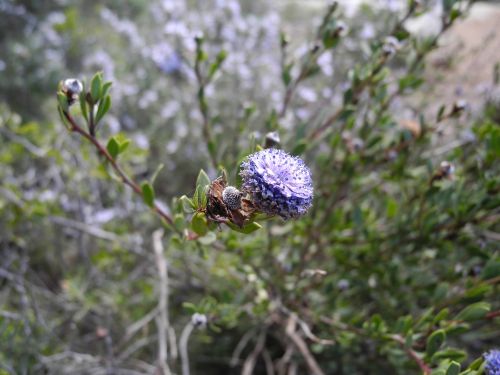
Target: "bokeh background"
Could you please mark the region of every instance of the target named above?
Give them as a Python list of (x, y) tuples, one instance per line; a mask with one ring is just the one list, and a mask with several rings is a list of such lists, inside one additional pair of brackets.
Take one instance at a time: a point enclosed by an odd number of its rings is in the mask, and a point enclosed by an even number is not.
[[(294, 80), (299, 77), (329, 3), (324, 1), (168, 0), (0, 0), (0, 374), (139, 374), (186, 373), (186, 360), (192, 374), (314, 374), (307, 352), (326, 374), (405, 374), (422, 372), (409, 351), (426, 353), (426, 339), (439, 327), (447, 331), (448, 345), (464, 349), (459, 354), (423, 357), (435, 371), (456, 359), (464, 371), (473, 360), (499, 343), (500, 326), (496, 316), (465, 327), (454, 315), (472, 303), (489, 303), (488, 312), (498, 309), (499, 242), (498, 159), (500, 144), (500, 38), (498, 1), (477, 2), (440, 37), (437, 49), (425, 50), (425, 44), (441, 31), (442, 21), (453, 6), (466, 8), (462, 1), (422, 1), (419, 10), (400, 23), (412, 1), (341, 1), (334, 18), (348, 26), (336, 48), (325, 48), (314, 63), (314, 72), (298, 83), (284, 111), (289, 84), (284, 71)], [(197, 99), (199, 85), (194, 70), (196, 46), (194, 37), (202, 33), (209, 62), (223, 49), (228, 55), (205, 92), (218, 159), (236, 184), (239, 164), (271, 130), (279, 133), (282, 149), (301, 155), (311, 167), (317, 188), (314, 209), (306, 219), (290, 222), (271, 220), (258, 232), (244, 236), (223, 227), (197, 241), (173, 234), (167, 227), (160, 240), (161, 222), (108, 171), (91, 146), (66, 130), (57, 115), (55, 95), (59, 81), (72, 76), (88, 83), (97, 70), (112, 83), (112, 107), (99, 132), (100, 139), (123, 133), (132, 142), (120, 161), (138, 181), (154, 177), (156, 197), (176, 219), (181, 230), (190, 233), (189, 218), (175, 198), (193, 195), (200, 168), (214, 179), (219, 172), (210, 161)], [(402, 52), (389, 62), (382, 83), (371, 81), (352, 104), (345, 98), (358, 66), (369, 66), (392, 30), (405, 31)], [(339, 107), (345, 109), (335, 128), (318, 142), (310, 145), (308, 135)], [(434, 190), (428, 183), (444, 159), (453, 162), (457, 175)], [(199, 329), (191, 322), (194, 313), (208, 317), (208, 327)], [(436, 113), (452, 113), (458, 102), (466, 109), (436, 122)], [(158, 353), (161, 335), (168, 339), (167, 360)], [(427, 321), (446, 307), (443, 323)], [(409, 70), (421, 50), (423, 60)], [(294, 339), (308, 346), (303, 351)]]

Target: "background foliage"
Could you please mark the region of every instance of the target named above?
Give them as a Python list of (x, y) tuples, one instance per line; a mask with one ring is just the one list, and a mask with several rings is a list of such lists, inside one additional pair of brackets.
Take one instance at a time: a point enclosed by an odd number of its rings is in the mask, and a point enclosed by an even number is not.
[[(389, 374), (393, 373), (478, 374), (483, 371), (481, 354), (499, 344), (499, 177), (500, 135), (498, 102), (488, 101), (480, 115), (473, 117), (458, 103), (442, 102), (438, 114), (426, 110), (410, 95), (427, 85), (424, 67), (427, 55), (468, 4), (462, 1), (442, 1), (442, 33), (427, 38), (407, 33), (403, 22), (433, 10), (436, 4), (409, 2), (396, 7), (363, 6), (354, 17), (324, 4), (304, 23), (292, 23), (298, 15), (262, 1), (65, 1), (0, 1), (0, 88), (0, 368), (6, 373), (132, 374), (136, 373)], [(203, 216), (198, 224), (188, 203), (198, 185), (216, 177), (224, 167), (231, 183), (238, 185), (238, 167), (243, 158), (265, 144), (265, 133), (278, 132), (283, 150), (301, 156), (312, 169), (316, 196), (310, 214), (296, 221), (269, 220), (251, 234), (206, 226)], [(105, 146), (110, 138), (129, 145), (116, 160), (138, 183), (149, 181), (159, 204), (173, 220), (174, 226), (164, 224), (132, 190), (122, 185), (111, 167), (89, 142), (66, 129), (57, 116), (55, 92), (59, 80), (69, 77), (85, 78), (87, 89), (96, 70), (111, 82), (112, 108), (101, 122), (98, 138)], [(84, 124), (76, 104), (72, 116)], [(454, 170), (441, 168), (442, 161), (452, 163)], [(491, 91), (499, 86), (492, 73)], [(457, 130), (443, 137), (442, 128)], [(385, 39), (393, 34), (399, 42)]]

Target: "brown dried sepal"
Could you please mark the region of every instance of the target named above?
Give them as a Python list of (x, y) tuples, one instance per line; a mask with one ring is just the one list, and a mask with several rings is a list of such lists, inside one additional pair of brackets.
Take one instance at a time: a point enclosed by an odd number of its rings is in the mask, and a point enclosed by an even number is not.
[(222, 193), (227, 185), (225, 178), (221, 176), (214, 180), (210, 185), (207, 194), (207, 199), (206, 216), (208, 220), (217, 223), (226, 223), (231, 222), (241, 228), (250, 220), (250, 218), (255, 211), (255, 209), (251, 201), (245, 198), (241, 198), (241, 208), (234, 210), (229, 209), (222, 199)]

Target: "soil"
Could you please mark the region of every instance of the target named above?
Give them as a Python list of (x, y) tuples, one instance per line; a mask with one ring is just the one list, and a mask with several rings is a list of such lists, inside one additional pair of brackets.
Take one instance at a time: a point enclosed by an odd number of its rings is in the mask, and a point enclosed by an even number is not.
[(439, 49), (432, 53), (428, 60), (426, 73), (430, 83), (422, 94), (422, 100), (430, 112), (435, 114), (440, 104), (447, 104), (451, 106), (456, 100), (466, 100), (469, 113), (473, 115), (480, 111), (487, 96), (492, 94), (495, 90), (494, 79), (495, 66), (500, 65), (500, 5), (496, 4), (477, 3), (473, 6), (469, 15), (464, 20), (460, 21), (451, 28), (442, 39)]

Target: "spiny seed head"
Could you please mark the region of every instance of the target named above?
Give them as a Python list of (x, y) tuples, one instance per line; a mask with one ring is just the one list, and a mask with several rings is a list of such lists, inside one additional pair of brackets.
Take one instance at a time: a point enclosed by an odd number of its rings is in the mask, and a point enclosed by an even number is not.
[(496, 349), (494, 349), (489, 352), (484, 354), (484, 356), (486, 363), (485, 367), (486, 373), (488, 375), (500, 375), (500, 350)]
[(240, 191), (236, 188), (232, 186), (228, 186), (223, 190), (222, 195), (222, 197), (223, 201), (229, 209), (234, 210), (239, 209), (241, 206), (241, 199), (242, 195)]
[(242, 187), (244, 192), (250, 194), (253, 203), (257, 209), (270, 215), (278, 215), (285, 219), (295, 218), (305, 214), (312, 205), (313, 191), (311, 174), (309, 169), (300, 158), (290, 155), (282, 150), (271, 148), (250, 155), (241, 165), (240, 174), (243, 180)]

